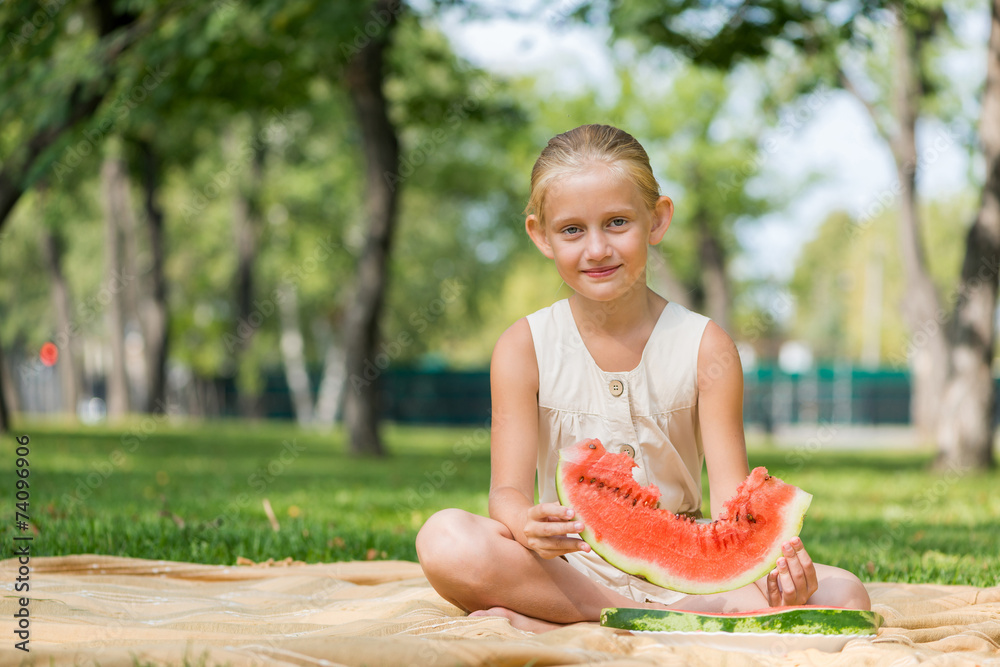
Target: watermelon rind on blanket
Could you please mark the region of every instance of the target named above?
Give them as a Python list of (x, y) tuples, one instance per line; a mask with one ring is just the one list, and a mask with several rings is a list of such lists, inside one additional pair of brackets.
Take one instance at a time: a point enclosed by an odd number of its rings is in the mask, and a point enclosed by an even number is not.
[(601, 626), (634, 631), (670, 632), (780, 633), (803, 635), (874, 635), (883, 622), (881, 615), (874, 611), (829, 607), (807, 606), (778, 607), (763, 611), (731, 613), (701, 613), (686, 611), (637, 608), (606, 608), (601, 611)]

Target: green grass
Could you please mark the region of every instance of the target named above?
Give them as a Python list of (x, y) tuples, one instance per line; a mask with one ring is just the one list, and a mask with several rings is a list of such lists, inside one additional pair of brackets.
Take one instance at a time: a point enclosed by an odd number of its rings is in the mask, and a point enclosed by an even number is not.
[[(37, 530), (32, 543), (32, 556), (95, 553), (232, 565), (240, 555), (255, 561), (290, 558), (311, 562), (374, 558), (415, 559), (414, 537), (425, 519), (440, 508), (461, 507), (485, 515), (489, 472), (488, 433), (483, 429), (385, 427), (389, 457), (381, 460), (347, 456), (342, 432), (324, 435), (299, 430), (288, 424), (207, 423), (171, 426), (148, 419), (119, 430), (32, 424), (17, 431), (30, 435), (30, 517)], [(1000, 494), (994, 493), (1000, 473), (936, 475), (927, 471), (929, 452), (837, 452), (751, 448), (750, 461), (815, 495), (801, 535), (814, 559), (851, 570), (865, 580), (993, 585), (1000, 566)], [(15, 534), (15, 476), (9, 472), (1, 478), (0, 541), (9, 546)], [(3, 471), (15, 470), (14, 438), (0, 438)], [(262, 505), (267, 498), (281, 526), (274, 532)]]

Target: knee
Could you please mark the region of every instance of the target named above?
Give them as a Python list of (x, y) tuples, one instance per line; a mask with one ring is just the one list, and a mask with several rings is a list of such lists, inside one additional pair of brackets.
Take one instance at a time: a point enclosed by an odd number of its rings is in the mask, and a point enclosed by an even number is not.
[(416, 539), (416, 549), (419, 562), (429, 578), (437, 574), (447, 573), (452, 576), (463, 569), (461, 564), (470, 562), (468, 552), (476, 542), (474, 517), (466, 511), (455, 509), (444, 509), (432, 515), (419, 530)]
[(827, 566), (817, 566), (817, 570), (821, 573), (820, 587), (815, 604), (856, 609), (870, 610), (871, 606), (871, 600), (866, 588), (857, 576), (850, 572), (839, 568)]
[(855, 575), (844, 587), (845, 604), (842, 606), (852, 609), (858, 609), (871, 610), (871, 599), (863, 583)]

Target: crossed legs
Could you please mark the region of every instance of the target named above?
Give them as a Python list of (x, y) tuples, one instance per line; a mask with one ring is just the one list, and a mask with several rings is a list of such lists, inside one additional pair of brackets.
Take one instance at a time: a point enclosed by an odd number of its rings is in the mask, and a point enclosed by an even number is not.
[[(506, 616), (516, 628), (537, 632), (580, 621), (597, 621), (604, 607), (634, 607), (667, 608), (659, 604), (634, 601), (593, 581), (560, 558), (544, 559), (515, 541), (508, 528), (495, 520), (455, 509), (437, 512), (422, 527), (416, 539), (417, 553), (426, 577), (439, 594), (454, 605), (470, 613)], [(816, 565), (820, 588), (809, 600), (810, 604), (864, 608), (870, 605), (867, 594), (854, 575), (834, 567)], [(717, 594), (686, 596), (669, 607), (694, 611), (746, 611), (768, 607), (767, 598), (755, 583), (735, 590)]]

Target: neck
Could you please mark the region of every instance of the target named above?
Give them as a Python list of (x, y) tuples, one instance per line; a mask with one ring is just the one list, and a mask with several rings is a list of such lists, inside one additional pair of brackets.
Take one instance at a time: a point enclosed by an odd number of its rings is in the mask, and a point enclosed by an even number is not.
[(665, 304), (665, 300), (646, 286), (644, 282), (638, 282), (632, 289), (612, 301), (596, 301), (587, 299), (575, 293), (569, 297), (570, 308), (578, 322), (592, 332), (613, 336), (617, 336), (640, 329), (643, 324), (655, 321)]

